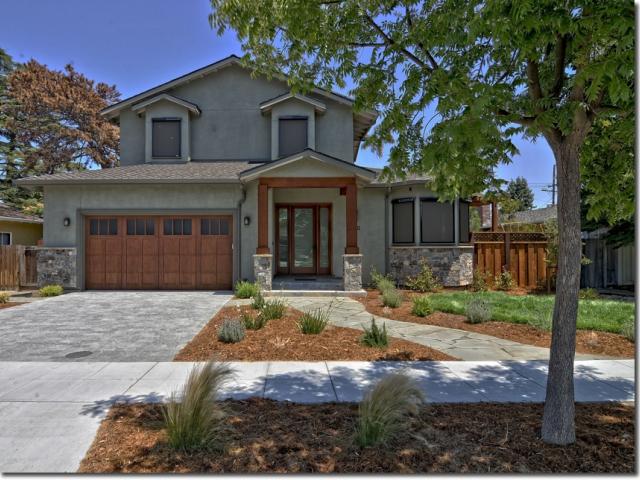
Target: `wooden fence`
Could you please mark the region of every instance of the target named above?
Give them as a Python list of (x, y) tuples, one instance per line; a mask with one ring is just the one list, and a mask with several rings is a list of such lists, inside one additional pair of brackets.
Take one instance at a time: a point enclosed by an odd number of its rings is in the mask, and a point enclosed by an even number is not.
[(493, 278), (505, 270), (509, 271), (512, 277), (519, 287), (528, 288), (550, 288), (550, 270), (545, 260), (547, 241), (544, 234), (535, 232), (474, 232), (472, 238), (474, 249), (474, 266), (490, 278)]
[(20, 287), (35, 287), (37, 284), (37, 250), (28, 247), (12, 245), (13, 246), (0, 246), (0, 290), (16, 290)]

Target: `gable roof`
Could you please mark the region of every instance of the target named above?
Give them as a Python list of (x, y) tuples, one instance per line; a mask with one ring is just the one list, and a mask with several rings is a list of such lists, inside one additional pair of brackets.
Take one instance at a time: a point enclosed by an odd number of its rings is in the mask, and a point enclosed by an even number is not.
[(185, 108), (196, 115), (200, 115), (201, 111), (197, 105), (191, 102), (179, 98), (166, 93), (162, 93), (136, 104), (132, 105), (132, 110), (137, 113), (143, 112), (147, 107), (159, 101), (167, 101), (176, 104)]
[(247, 181), (252, 180), (269, 171), (305, 159), (311, 159), (329, 165), (335, 166), (344, 170), (368, 182), (373, 181), (377, 175), (375, 171), (316, 151), (311, 149), (306, 149), (298, 153), (294, 154), (256, 166), (242, 172), (239, 176), (241, 181)]
[(324, 113), (326, 110), (326, 105), (316, 100), (304, 95), (289, 92), (265, 101), (260, 104), (260, 109), (262, 113), (266, 113), (270, 111), (272, 107), (280, 103), (287, 101), (291, 99), (295, 99), (308, 104), (312, 105), (317, 113)]
[(36, 216), (28, 215), (24, 213), (18, 209), (5, 204), (0, 201), (0, 221), (16, 222), (21, 223), (32, 223), (39, 224), (43, 223), (42, 218)]
[(530, 224), (542, 224), (549, 220), (557, 218), (557, 208), (556, 204), (551, 206), (525, 211), (515, 212), (505, 217), (501, 222), (503, 224), (511, 224), (515, 223)]

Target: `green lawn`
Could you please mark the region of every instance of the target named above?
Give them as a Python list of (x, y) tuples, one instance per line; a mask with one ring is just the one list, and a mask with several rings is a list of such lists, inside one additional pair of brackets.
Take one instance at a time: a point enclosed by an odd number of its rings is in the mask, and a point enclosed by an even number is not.
[[(492, 319), (498, 321), (529, 324), (543, 328), (550, 329), (554, 299), (554, 295), (510, 295), (503, 292), (457, 292), (453, 293), (436, 293), (429, 296), (434, 310), (464, 315), (467, 303), (473, 298), (481, 298), (489, 302), (492, 308)], [(635, 303), (630, 302), (599, 299), (595, 300), (580, 300), (577, 328), (620, 333), (623, 325), (634, 320)]]

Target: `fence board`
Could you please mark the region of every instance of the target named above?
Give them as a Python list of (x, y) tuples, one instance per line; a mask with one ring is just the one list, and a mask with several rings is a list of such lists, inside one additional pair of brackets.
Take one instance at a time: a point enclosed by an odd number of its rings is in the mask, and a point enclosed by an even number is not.
[(17, 246), (0, 246), (0, 288), (5, 289), (16, 289), (19, 285), (19, 254)]

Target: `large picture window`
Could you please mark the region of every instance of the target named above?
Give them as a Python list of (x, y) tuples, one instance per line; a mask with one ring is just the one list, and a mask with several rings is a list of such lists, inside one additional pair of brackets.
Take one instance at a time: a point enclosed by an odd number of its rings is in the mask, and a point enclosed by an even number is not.
[(307, 132), (307, 127), (308, 119), (305, 117), (297, 117), (293, 118), (279, 118), (279, 156), (283, 157), (300, 152), (306, 149), (308, 145)]
[(162, 119), (152, 119), (152, 157), (157, 158), (181, 158), (181, 120), (178, 118), (164, 118)]
[(454, 217), (454, 204), (450, 202), (443, 203), (439, 202), (435, 199), (421, 199), (420, 204), (421, 234), (421, 243), (455, 243)]
[(396, 199), (392, 201), (392, 221), (393, 227), (392, 242), (395, 244), (409, 244), (414, 243), (414, 198), (403, 198), (401, 199)]

